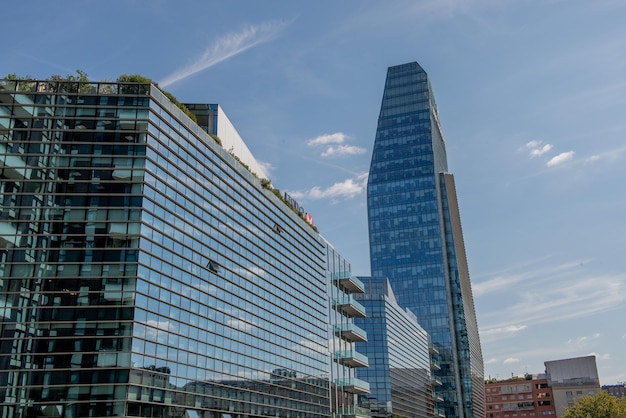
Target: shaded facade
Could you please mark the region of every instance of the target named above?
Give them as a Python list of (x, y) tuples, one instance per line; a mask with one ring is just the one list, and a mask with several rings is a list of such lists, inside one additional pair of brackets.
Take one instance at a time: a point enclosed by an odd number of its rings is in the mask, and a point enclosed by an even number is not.
[(421, 327), (410, 311), (403, 310), (397, 303), (395, 297), (387, 279), (363, 277), (361, 279), (365, 285), (365, 292), (356, 296), (357, 300), (363, 304), (368, 313), (367, 318), (356, 318), (356, 324), (367, 332), (368, 342), (357, 342), (356, 349), (366, 354), (370, 362), (370, 367), (366, 369), (359, 369), (356, 374), (362, 379), (370, 383), (371, 390), (369, 395), (364, 395), (361, 399), (362, 405), (367, 406), (375, 417), (401, 417), (426, 418), (433, 417), (436, 411), (433, 398), (431, 374), (431, 364), (428, 335)]
[(317, 233), (161, 93), (154, 85), (125, 83), (78, 83), (33, 80), (0, 82), (0, 384), (0, 416), (11, 417), (64, 416), (223, 417), (253, 416), (330, 417), (330, 366), (328, 344), (328, 246)]
[(388, 277), (399, 305), (414, 312), (420, 324), (430, 335), (433, 344), (439, 353), (441, 369), (434, 373), (442, 382), (436, 393), (444, 399), (442, 406), (447, 417), (482, 417), (484, 413), (484, 376), (482, 356), (453, 176), (448, 173), (446, 151), (433, 93), (426, 72), (415, 62), (388, 68), (368, 180), (367, 197), (371, 266), (371, 275), (379, 277)]
[(524, 378), (516, 377), (510, 379), (500, 380), (485, 381), (486, 410), (485, 418), (509, 418), (528, 417), (555, 416), (556, 412), (552, 388), (548, 385), (548, 381), (545, 375), (527, 375)]

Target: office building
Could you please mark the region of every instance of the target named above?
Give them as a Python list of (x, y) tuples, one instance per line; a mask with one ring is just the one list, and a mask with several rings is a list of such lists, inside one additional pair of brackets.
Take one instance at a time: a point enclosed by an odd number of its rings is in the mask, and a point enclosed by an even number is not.
[(581, 357), (549, 361), (544, 362), (549, 385), (552, 388), (553, 392), (557, 418), (561, 418), (565, 413), (567, 408), (573, 406), (576, 401), (585, 396), (593, 396), (600, 390), (600, 386), (595, 355)]
[(437, 368), (439, 364), (430, 360), (429, 336), (418, 323), (414, 315), (410, 311), (403, 309), (398, 305), (388, 280), (383, 278), (363, 277), (359, 279), (365, 284), (365, 292), (356, 296), (357, 300), (362, 303), (367, 312), (367, 317), (356, 319), (355, 324), (366, 331), (369, 340), (355, 343), (357, 350), (366, 355), (370, 363), (369, 368), (357, 370), (357, 376), (370, 383), (370, 394), (362, 397), (361, 404), (371, 410), (373, 417), (382, 417), (386, 418), (397, 417), (430, 418), (434, 416), (436, 410), (433, 397), (431, 374), (431, 367)]
[(484, 375), (481, 349), (465, 252), (453, 175), (448, 172), (445, 142), (433, 93), (427, 74), (416, 62), (388, 68), (372, 157), (367, 188), (367, 197), (371, 266), (371, 276), (388, 277), (400, 306), (410, 309), (416, 316), (420, 325), (427, 331), (440, 357), (441, 369), (434, 372), (443, 384), (435, 390), (444, 400), (442, 406), (447, 417), (484, 417)]
[(486, 411), (485, 418), (508, 418), (537, 417), (548, 416), (555, 417), (556, 413), (552, 388), (548, 385), (548, 381), (545, 375), (528, 375), (521, 377), (513, 377), (509, 379), (501, 380), (487, 380), (485, 383)]
[(350, 271), (346, 261), (329, 270), (329, 245), (251, 172), (150, 83), (81, 83), (58, 80), (7, 80), (0, 82), (0, 384), (0, 415), (4, 417), (58, 417), (113, 416), (230, 418), (248, 416), (331, 417), (331, 392), (341, 392), (340, 406), (354, 404), (355, 389), (348, 386), (354, 369), (335, 369), (332, 379), (329, 344), (329, 277)]

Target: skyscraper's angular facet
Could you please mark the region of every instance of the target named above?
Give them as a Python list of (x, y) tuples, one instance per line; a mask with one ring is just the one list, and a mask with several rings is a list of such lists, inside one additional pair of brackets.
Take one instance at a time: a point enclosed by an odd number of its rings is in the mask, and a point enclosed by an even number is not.
[(388, 277), (400, 305), (413, 311), (439, 351), (441, 369), (434, 372), (441, 384), (434, 389), (444, 400), (441, 405), (447, 417), (484, 417), (483, 363), (459, 214), (453, 176), (447, 172), (446, 150), (433, 93), (426, 73), (416, 62), (388, 68), (368, 181), (368, 209), (371, 267), (372, 276)]

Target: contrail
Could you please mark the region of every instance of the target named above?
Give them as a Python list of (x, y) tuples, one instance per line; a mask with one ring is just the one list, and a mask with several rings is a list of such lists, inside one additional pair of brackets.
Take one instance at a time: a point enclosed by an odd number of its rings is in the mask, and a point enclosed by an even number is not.
[(259, 25), (252, 25), (237, 33), (230, 34), (218, 39), (208, 46), (203, 54), (191, 64), (168, 75), (159, 82), (159, 86), (166, 87), (170, 85), (186, 78), (247, 50), (253, 47), (274, 39), (287, 24), (283, 22), (267, 22)]

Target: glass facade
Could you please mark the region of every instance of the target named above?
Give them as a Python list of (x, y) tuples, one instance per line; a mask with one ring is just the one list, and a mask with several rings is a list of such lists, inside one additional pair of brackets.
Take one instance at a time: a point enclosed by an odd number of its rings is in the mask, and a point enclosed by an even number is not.
[(371, 392), (360, 401), (372, 410), (372, 415), (376, 417), (402, 417), (429, 418), (434, 416), (434, 408), (431, 377), (431, 361), (429, 351), (429, 336), (417, 322), (415, 316), (401, 308), (397, 303), (395, 297), (387, 279), (366, 277), (361, 279), (365, 285), (365, 293), (355, 297), (363, 304), (368, 313), (367, 318), (357, 318), (355, 323), (367, 332), (368, 342), (356, 342), (356, 349), (368, 356), (370, 368), (357, 370), (358, 377), (370, 383)]
[(0, 372), (0, 416), (21, 418), (44, 416), (241, 417), (247, 416), (330, 417), (329, 305), (327, 244), (256, 178), (153, 86), (145, 84), (0, 81)]
[(435, 347), (439, 353), (441, 369), (434, 373), (443, 385), (437, 387), (437, 396), (443, 398), (442, 406), (447, 417), (484, 417), (483, 364), (453, 178), (448, 172), (445, 144), (432, 91), (426, 72), (415, 62), (388, 68), (369, 174), (367, 195), (371, 266), (372, 276), (389, 278), (400, 306), (410, 309), (430, 336)]

